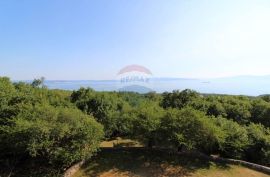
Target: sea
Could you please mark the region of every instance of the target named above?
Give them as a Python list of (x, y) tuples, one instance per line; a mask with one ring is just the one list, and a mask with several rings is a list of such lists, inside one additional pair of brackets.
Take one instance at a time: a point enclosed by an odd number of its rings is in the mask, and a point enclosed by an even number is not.
[[(201, 93), (216, 94), (245, 95), (252, 96), (257, 96), (266, 94), (270, 94), (270, 76), (238, 76), (234, 77), (221, 78), (205, 79), (199, 79), (177, 78), (151, 78), (147, 83), (143, 82), (143, 83), (138, 82), (134, 83), (123, 83), (119, 80), (46, 80), (44, 84), (50, 89), (76, 90), (82, 87), (89, 87), (97, 91), (131, 91), (141, 93), (154, 92), (161, 93), (166, 92), (170, 92), (174, 90), (178, 90), (191, 89), (197, 91)], [(30, 81), (24, 81), (27, 82), (32, 82)]]

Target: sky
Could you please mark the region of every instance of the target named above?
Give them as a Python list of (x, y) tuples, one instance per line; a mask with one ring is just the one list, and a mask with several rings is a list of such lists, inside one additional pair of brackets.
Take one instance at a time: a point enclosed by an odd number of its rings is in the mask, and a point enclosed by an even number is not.
[(43, 76), (49, 80), (101, 80), (114, 79), (121, 68), (134, 64), (141, 65), (149, 69), (155, 77), (211, 78), (244, 75), (270, 75), (270, 0), (264, 0), (135, 0), (30, 0), (2, 0), (0, 4), (0, 76), (7, 76), (14, 80), (27, 80)]

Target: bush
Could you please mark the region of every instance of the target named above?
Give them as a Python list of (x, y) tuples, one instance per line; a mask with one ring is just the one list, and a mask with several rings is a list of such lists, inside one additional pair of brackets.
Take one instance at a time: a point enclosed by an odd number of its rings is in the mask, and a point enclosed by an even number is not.
[(250, 161), (263, 164), (270, 165), (270, 130), (266, 128), (262, 125), (261, 124), (257, 124), (251, 123), (248, 127), (247, 125), (247, 129), (249, 140), (249, 145), (246, 150), (246, 158)]
[(224, 140), (219, 142), (219, 146), (221, 154), (226, 157), (233, 157), (240, 158), (245, 154), (243, 153), (248, 144), (248, 136), (245, 127), (240, 126), (239, 124), (231, 120), (230, 120), (223, 118), (219, 117), (216, 119), (216, 123), (224, 133)]
[(147, 143), (147, 146), (150, 147), (154, 146), (157, 142), (157, 137), (159, 136), (158, 131), (159, 131), (161, 118), (164, 114), (164, 110), (156, 103), (152, 102), (143, 102), (135, 111), (135, 115), (136, 117), (133, 122), (134, 125), (133, 134), (136, 137)]
[(161, 131), (163, 135), (159, 137), (163, 137), (164, 142), (167, 142), (179, 148), (183, 147), (183, 146), (189, 149), (194, 149), (201, 150), (208, 153), (214, 150), (219, 141), (222, 140), (223, 134), (214, 123), (212, 119), (208, 117), (203, 113), (195, 110), (191, 108), (185, 108), (181, 110), (172, 109), (168, 110), (164, 117), (162, 118), (161, 123)]
[(163, 93), (163, 98), (161, 104), (162, 107), (165, 108), (178, 108), (180, 109), (188, 105), (197, 101), (199, 102), (200, 98), (200, 94), (192, 90), (187, 89), (180, 92), (179, 90), (177, 90), (173, 91), (172, 93), (168, 93), (168, 92)]
[(244, 96), (224, 96), (221, 102), (223, 106), (226, 111), (227, 118), (231, 119), (235, 121), (240, 124), (246, 124), (251, 121), (250, 120), (251, 116), (251, 112), (250, 112), (252, 108), (251, 102), (249, 98)]
[(93, 115), (97, 121), (103, 125), (105, 130), (105, 133), (106, 137), (110, 137), (118, 132), (117, 122), (119, 117), (128, 105), (120, 98), (114, 93), (108, 93), (104, 92), (100, 93), (99, 92), (95, 92), (91, 89), (87, 88), (88, 89), (82, 88), (80, 90), (76, 91), (73, 92), (71, 96), (71, 101), (74, 102), (77, 107), (81, 110), (89, 115)]
[(257, 99), (252, 102), (252, 107), (251, 116), (252, 114), (251, 121), (255, 123), (260, 123), (267, 127), (270, 127), (270, 104), (267, 102), (261, 99)]
[(91, 156), (92, 154), (96, 152), (100, 144), (100, 142), (103, 137), (103, 129), (101, 125), (96, 122), (93, 118), (84, 114), (78, 110), (62, 108), (55, 108), (51, 106), (46, 106), (42, 105), (21, 113), (11, 120), (11, 126), (2, 126), (1, 129), (2, 135), (1, 140), (6, 140), (0, 144), (5, 148), (5, 153), (14, 154), (17, 156), (27, 153), (32, 157), (39, 157), (47, 159), (52, 164), (63, 167), (68, 166), (75, 162)]

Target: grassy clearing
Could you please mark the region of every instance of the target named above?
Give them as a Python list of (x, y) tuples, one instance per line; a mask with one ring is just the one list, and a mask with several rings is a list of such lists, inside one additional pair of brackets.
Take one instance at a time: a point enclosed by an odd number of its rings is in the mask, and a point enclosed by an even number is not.
[(239, 166), (229, 165), (221, 163), (215, 163), (208, 161), (196, 158), (192, 158), (184, 156), (170, 155), (166, 153), (162, 153), (159, 151), (151, 151), (140, 149), (103, 149), (90, 161), (81, 168), (73, 177), (182, 177), (186, 176), (197, 177), (265, 177), (270, 176), (262, 173)]
[(122, 139), (121, 137), (117, 137), (117, 138), (110, 140), (102, 142), (100, 146), (102, 148), (123, 147), (143, 147), (144, 145), (137, 141), (136, 141), (129, 139)]

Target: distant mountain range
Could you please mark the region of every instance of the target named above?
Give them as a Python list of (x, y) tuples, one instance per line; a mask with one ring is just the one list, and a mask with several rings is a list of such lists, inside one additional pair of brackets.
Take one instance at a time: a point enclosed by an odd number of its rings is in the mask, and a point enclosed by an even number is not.
[[(46, 80), (45, 84), (48, 88), (55, 89), (60, 89), (73, 90), (78, 89), (81, 87), (90, 87), (98, 91), (133, 91), (143, 93), (150, 91), (162, 92), (175, 90), (192, 89), (204, 93), (226, 94), (241, 95), (245, 95), (256, 96), (266, 94), (270, 94), (270, 75), (265, 76), (240, 76), (217, 78), (204, 79), (182, 78), (151, 78), (148, 83), (127, 83), (123, 84), (118, 80)], [(27, 82), (32, 82), (28, 80)]]

